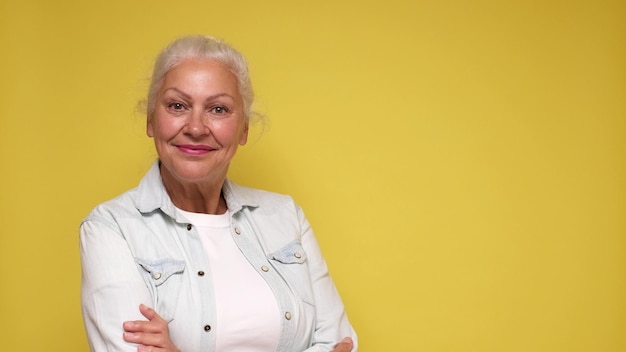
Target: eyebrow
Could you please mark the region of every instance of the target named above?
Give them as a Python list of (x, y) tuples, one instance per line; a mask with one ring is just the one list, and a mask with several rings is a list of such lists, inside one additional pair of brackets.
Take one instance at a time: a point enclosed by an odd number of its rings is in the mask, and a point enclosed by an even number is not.
[[(187, 94), (179, 89), (175, 87), (172, 87), (165, 89), (164, 93), (170, 90), (172, 90), (183, 96), (183, 98), (188, 99), (186, 100), (191, 100), (191, 96)], [(228, 94), (226, 93), (220, 93), (215, 95), (208, 97), (204, 100), (206, 101), (211, 100), (216, 98), (224, 96), (229, 97), (229, 98), (234, 100), (234, 98)]]

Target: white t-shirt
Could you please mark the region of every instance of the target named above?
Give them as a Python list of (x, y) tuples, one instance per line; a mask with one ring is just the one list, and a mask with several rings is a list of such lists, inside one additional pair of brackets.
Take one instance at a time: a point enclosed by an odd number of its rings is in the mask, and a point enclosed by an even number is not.
[(278, 344), (281, 328), (280, 312), (274, 295), (267, 283), (247, 260), (237, 246), (230, 232), (230, 217), (229, 212), (219, 215), (192, 213), (178, 209), (198, 230), (209, 261), (215, 294), (217, 321), (215, 327), (217, 352), (274, 352)]

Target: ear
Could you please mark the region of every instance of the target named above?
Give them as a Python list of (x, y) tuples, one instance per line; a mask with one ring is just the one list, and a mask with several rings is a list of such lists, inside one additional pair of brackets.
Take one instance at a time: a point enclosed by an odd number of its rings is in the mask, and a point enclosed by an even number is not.
[(245, 122), (245, 124), (239, 140), (239, 145), (243, 146), (244, 145), (247, 143), (249, 127), (249, 123), (247, 122)]
[(148, 114), (147, 118), (146, 133), (150, 138), (154, 137), (154, 135), (152, 119)]

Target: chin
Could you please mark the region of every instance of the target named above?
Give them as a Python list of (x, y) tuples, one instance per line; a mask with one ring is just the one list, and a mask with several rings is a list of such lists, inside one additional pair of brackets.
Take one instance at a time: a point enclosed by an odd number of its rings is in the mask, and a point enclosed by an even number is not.
[(223, 181), (226, 175), (227, 168), (217, 166), (217, 165), (212, 166), (204, 164), (199, 164), (195, 163), (192, 165), (178, 165), (182, 167), (175, 167), (172, 169), (168, 169), (168, 172), (176, 179), (180, 182), (192, 183), (196, 183), (208, 181)]

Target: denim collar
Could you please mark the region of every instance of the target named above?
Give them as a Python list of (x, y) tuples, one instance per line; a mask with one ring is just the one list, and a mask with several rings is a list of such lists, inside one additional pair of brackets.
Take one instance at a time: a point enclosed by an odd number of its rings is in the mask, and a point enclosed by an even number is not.
[[(149, 213), (159, 209), (172, 218), (177, 220), (175, 207), (163, 184), (160, 172), (160, 163), (157, 159), (152, 165), (148, 172), (141, 181), (138, 187), (138, 194), (136, 206), (139, 211), (143, 213)], [(254, 192), (249, 192), (246, 187), (240, 186), (226, 178), (222, 189), (229, 211), (233, 214), (237, 213), (245, 207), (250, 207), (255, 208), (259, 206), (259, 200)]]

